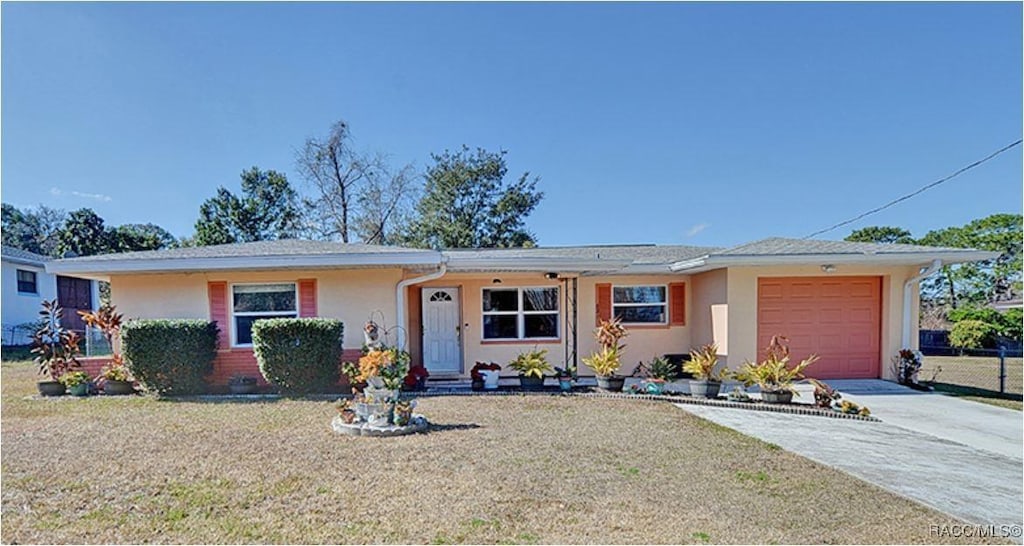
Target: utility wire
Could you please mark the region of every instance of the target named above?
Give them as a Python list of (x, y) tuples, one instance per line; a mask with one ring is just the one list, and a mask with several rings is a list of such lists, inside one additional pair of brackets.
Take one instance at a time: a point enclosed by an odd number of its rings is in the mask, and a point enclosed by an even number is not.
[(870, 215), (874, 214), (911, 198), (929, 189), (939, 185), (954, 178), (963, 173), (976, 167), (1021, 144), (1022, 140), (1020, 139), (992, 153), (984, 158), (974, 162), (962, 168), (947, 176), (922, 187), (911, 193), (905, 195), (889, 202), (881, 206), (865, 212), (851, 219), (836, 224), (830, 227), (815, 232), (802, 238), (807, 239), (820, 235), (857, 221)]

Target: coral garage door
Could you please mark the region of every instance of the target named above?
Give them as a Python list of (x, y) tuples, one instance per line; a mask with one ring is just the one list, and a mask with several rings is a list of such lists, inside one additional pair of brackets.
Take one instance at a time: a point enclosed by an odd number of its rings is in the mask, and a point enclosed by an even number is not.
[(806, 370), (807, 376), (825, 379), (834, 378), (876, 378), (880, 376), (880, 349), (881, 277), (818, 277), (762, 278), (758, 279), (758, 348), (763, 351), (774, 334), (789, 337), (792, 359), (797, 362), (811, 353), (817, 354), (822, 358)]

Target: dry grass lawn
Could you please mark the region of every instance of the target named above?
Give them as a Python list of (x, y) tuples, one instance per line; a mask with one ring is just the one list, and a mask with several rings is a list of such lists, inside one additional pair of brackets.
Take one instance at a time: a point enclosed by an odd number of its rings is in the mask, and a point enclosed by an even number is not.
[(5, 363), (2, 369), (2, 542), (7, 543), (461, 543), (915, 543), (951, 540), (929, 535), (929, 525), (957, 523), (947, 516), (816, 463), (694, 417), (665, 403), (546, 397), (432, 398), (421, 400), (420, 409), (438, 426), (427, 434), (387, 439), (340, 437), (329, 429), (334, 407), (330, 402), (289, 400), (254, 403), (209, 403), (158, 400), (150, 397), (33, 399), (36, 378), (30, 365)]

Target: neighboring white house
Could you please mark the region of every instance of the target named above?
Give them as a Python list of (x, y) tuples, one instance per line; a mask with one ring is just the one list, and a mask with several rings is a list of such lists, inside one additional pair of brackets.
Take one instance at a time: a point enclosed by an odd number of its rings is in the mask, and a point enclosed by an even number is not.
[(37, 321), (43, 300), (58, 299), (65, 311), (64, 326), (79, 330), (84, 329), (76, 310), (93, 310), (99, 306), (98, 282), (72, 277), (59, 276), (45, 272), (45, 263), (52, 258), (9, 246), (2, 246), (0, 253), (0, 264), (2, 271), (2, 289), (0, 293), (0, 308), (2, 312), (2, 345), (19, 345), (30, 343), (32, 329), (28, 325)]

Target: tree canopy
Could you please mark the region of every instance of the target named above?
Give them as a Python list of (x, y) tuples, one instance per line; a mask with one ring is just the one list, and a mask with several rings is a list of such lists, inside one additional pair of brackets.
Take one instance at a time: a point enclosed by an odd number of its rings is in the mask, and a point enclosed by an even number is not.
[(911, 244), (915, 243), (910, 231), (902, 228), (890, 226), (869, 226), (854, 231), (844, 239), (845, 241), (856, 242), (865, 242), (890, 244), (894, 243), (903, 244)]
[(533, 246), (536, 242), (535, 236), (526, 229), (526, 219), (543, 198), (543, 193), (536, 190), (538, 180), (525, 173), (511, 183), (505, 180), (507, 169), (504, 151), (491, 153), (481, 148), (472, 153), (467, 146), (458, 151), (432, 155), (433, 165), (427, 168), (424, 193), (415, 209), (415, 215), (404, 234), (403, 241), (407, 245), (428, 248), (485, 248)]
[(57, 249), (59, 236), (67, 218), (67, 213), (63, 210), (51, 208), (41, 205), (34, 209), (20, 209), (4, 202), (2, 206), (2, 244), (48, 256), (57, 256)]
[(200, 216), (196, 223), (193, 242), (198, 246), (293, 238), (297, 236), (300, 229), (300, 219), (297, 195), (283, 174), (272, 170), (264, 171), (254, 167), (241, 173), (241, 197), (220, 186), (215, 197), (207, 199), (200, 207)]

